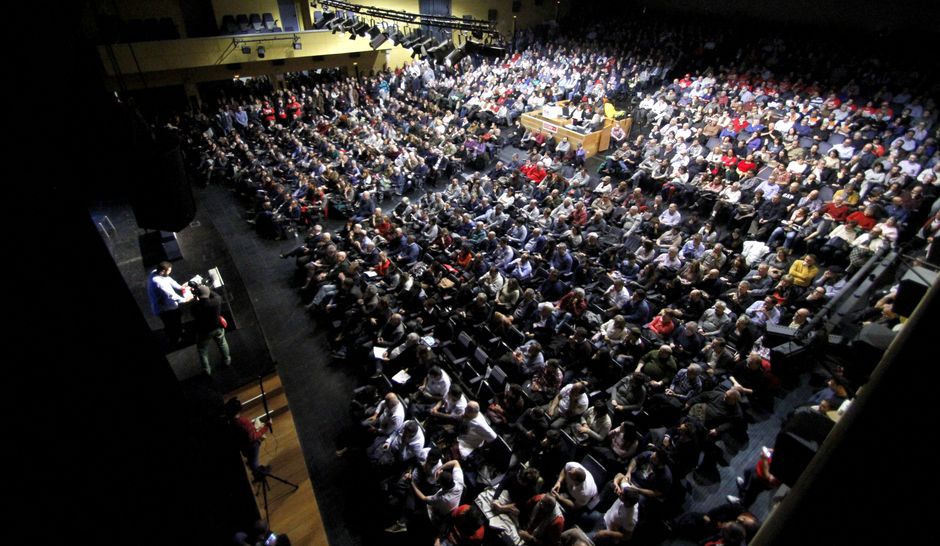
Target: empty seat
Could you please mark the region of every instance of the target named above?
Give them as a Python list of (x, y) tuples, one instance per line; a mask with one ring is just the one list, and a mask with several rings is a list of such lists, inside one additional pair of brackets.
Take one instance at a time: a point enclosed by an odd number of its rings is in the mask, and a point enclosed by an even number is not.
[(238, 32), (243, 33), (250, 32), (250, 24), (249, 20), (248, 15), (244, 14), (238, 14), (236, 17)]
[(222, 17), (221, 28), (221, 32), (224, 34), (235, 34), (238, 28), (234, 16), (230, 15), (225, 15)]
[(249, 23), (251, 30), (255, 32), (259, 32), (263, 30), (263, 26), (261, 16), (255, 13), (254, 14), (250, 14), (249, 19)]

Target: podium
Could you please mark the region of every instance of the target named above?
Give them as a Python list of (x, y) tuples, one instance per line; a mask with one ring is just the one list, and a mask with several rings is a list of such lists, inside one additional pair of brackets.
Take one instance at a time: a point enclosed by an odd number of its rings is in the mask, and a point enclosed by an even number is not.
[[(598, 131), (585, 133), (567, 128), (567, 126), (572, 124), (574, 120), (558, 117), (561, 108), (569, 101), (562, 101), (522, 115), (521, 122), (524, 127), (534, 131), (538, 130), (549, 135), (558, 141), (563, 137), (567, 137), (572, 146), (582, 145), (588, 158), (608, 149), (610, 142), (610, 132), (614, 125), (620, 125), (628, 136), (632, 125), (632, 119), (628, 117), (620, 120), (605, 118), (603, 128)], [(546, 115), (547, 111), (551, 116)]]

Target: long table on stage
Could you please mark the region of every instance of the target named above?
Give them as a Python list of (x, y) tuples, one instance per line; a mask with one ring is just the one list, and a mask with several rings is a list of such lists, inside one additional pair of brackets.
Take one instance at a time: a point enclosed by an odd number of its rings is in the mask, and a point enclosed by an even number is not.
[[(605, 118), (603, 128), (599, 131), (584, 133), (565, 127), (573, 123), (571, 119), (548, 117), (543, 114), (543, 109), (522, 114), (521, 118), (523, 126), (534, 131), (539, 130), (550, 135), (557, 141), (566, 136), (574, 147), (581, 144), (589, 157), (609, 149), (610, 133), (613, 126), (618, 123), (629, 136), (632, 123), (632, 119), (628, 117), (620, 120)], [(565, 103), (560, 101), (559, 106)]]

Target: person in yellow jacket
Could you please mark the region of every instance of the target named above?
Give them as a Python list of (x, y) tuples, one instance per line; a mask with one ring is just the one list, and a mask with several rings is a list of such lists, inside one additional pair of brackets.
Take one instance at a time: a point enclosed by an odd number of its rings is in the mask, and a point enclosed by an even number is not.
[(621, 110), (617, 110), (613, 103), (606, 98), (604, 98), (604, 109), (605, 117), (612, 119), (619, 119), (625, 115), (625, 111)]
[(813, 281), (819, 272), (819, 268), (816, 262), (816, 257), (812, 254), (807, 254), (802, 259), (794, 261), (789, 270), (789, 275), (793, 277), (793, 281), (796, 286), (803, 287), (808, 287)]

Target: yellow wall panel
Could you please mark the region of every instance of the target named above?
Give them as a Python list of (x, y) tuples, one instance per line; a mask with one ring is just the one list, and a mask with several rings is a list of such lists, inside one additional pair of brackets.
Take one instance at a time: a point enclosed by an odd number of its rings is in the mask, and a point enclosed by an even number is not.
[[(265, 60), (287, 59), (358, 52), (373, 52), (365, 39), (349, 40), (348, 35), (323, 31), (283, 33), (232, 37), (197, 38), (154, 42), (143, 42), (131, 44), (116, 44), (111, 46), (120, 71), (125, 74), (140, 72), (153, 72), (257, 61), (257, 46), (264, 46), (266, 50)], [(105, 70), (111, 75), (115, 73), (105, 46), (98, 46)], [(292, 45), (292, 36), (297, 36), (302, 44), (302, 50), (293, 50)], [(251, 47), (251, 53), (246, 55), (241, 52), (242, 44)], [(379, 50), (388, 49), (391, 44), (380, 46)]]

